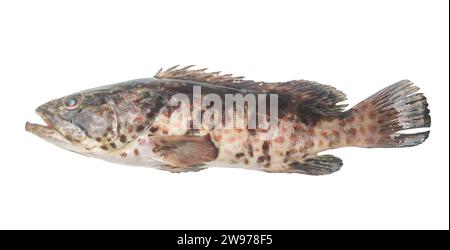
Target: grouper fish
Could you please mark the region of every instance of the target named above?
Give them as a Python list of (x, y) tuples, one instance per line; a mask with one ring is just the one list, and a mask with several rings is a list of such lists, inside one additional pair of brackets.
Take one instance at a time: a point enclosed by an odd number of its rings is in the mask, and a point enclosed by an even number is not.
[[(27, 122), (25, 129), (43, 139), (60, 147), (83, 155), (128, 165), (146, 166), (177, 173), (203, 170), (209, 167), (236, 167), (273, 173), (298, 173), (310, 175), (325, 175), (338, 171), (344, 163), (336, 156), (320, 153), (327, 150), (343, 147), (388, 148), (409, 147), (419, 145), (429, 137), (429, 131), (406, 131), (412, 129), (430, 127), (431, 121), (426, 97), (408, 80), (402, 80), (385, 88), (348, 110), (342, 102), (346, 100), (345, 94), (331, 86), (305, 80), (296, 80), (284, 82), (260, 82), (217, 72), (209, 72), (205, 69), (196, 69), (191, 66), (181, 68), (177, 66), (164, 70), (160, 69), (153, 78), (137, 79), (74, 93), (48, 102), (38, 107), (35, 112), (44, 120), (45, 125)], [(224, 106), (228, 99), (234, 102)]]

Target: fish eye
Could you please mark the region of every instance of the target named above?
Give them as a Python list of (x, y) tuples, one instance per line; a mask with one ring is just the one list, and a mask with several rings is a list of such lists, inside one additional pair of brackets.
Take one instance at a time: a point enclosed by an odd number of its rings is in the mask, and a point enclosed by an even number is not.
[(81, 96), (79, 95), (72, 95), (74, 96), (69, 96), (64, 100), (64, 104), (65, 108), (69, 109), (70, 110), (75, 109), (79, 106), (81, 98)]

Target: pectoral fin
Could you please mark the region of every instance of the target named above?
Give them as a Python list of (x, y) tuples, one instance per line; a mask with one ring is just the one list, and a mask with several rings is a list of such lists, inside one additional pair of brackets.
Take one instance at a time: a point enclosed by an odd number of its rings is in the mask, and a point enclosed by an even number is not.
[[(208, 135), (200, 137), (201, 136), (159, 136), (153, 137), (153, 141), (154, 145), (153, 152), (160, 157), (162, 161), (173, 167), (179, 167), (183, 168), (196, 166), (216, 159), (218, 155), (218, 149), (213, 143)], [(174, 172), (182, 172), (177, 170)]]

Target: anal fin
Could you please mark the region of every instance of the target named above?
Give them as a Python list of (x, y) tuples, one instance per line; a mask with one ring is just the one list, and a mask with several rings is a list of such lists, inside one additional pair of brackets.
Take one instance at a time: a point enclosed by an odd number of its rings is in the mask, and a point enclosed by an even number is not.
[(293, 173), (300, 173), (310, 175), (325, 175), (333, 173), (339, 170), (343, 164), (342, 160), (332, 155), (320, 155), (322, 156), (317, 156), (305, 158), (295, 158), (287, 162), (288, 168), (286, 172)]

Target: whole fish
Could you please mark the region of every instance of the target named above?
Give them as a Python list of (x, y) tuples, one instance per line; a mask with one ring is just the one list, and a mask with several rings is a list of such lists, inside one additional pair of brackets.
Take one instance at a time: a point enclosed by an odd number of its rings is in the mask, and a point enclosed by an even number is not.
[[(426, 97), (409, 80), (403, 80), (385, 88), (350, 109), (345, 110), (346, 105), (341, 103), (346, 99), (345, 94), (330, 86), (304, 80), (297, 80), (285, 82), (258, 82), (215, 72), (208, 73), (205, 69), (194, 69), (190, 66), (182, 68), (176, 66), (165, 70), (161, 70), (152, 78), (139, 79), (87, 90), (47, 102), (36, 109), (37, 114), (45, 121), (46, 125), (26, 123), (26, 130), (60, 147), (84, 155), (124, 164), (148, 166), (172, 172), (198, 171), (214, 166), (238, 167), (269, 172), (294, 173), (321, 175), (333, 173), (342, 167), (342, 160), (332, 155), (318, 155), (322, 151), (342, 147), (388, 148), (417, 146), (428, 138), (430, 132), (403, 133), (404, 130), (429, 127), (431, 123)], [(243, 120), (237, 119), (238, 102), (230, 109), (219, 107), (211, 114), (211, 102), (201, 98), (227, 99), (227, 96), (245, 95), (243, 109), (246, 115)], [(248, 114), (254, 112), (265, 115), (264, 121), (276, 121), (266, 126), (249, 127), (250, 121)], [(273, 103), (263, 103), (255, 108), (249, 104), (259, 98), (266, 102), (270, 95), (276, 97), (276, 110), (269, 108)], [(193, 121), (206, 114), (217, 123), (193, 127)], [(190, 117), (174, 122), (173, 116), (182, 108), (188, 111)], [(226, 127), (224, 117), (232, 117), (231, 121), (243, 123)], [(187, 103), (172, 98), (187, 95)], [(196, 87), (201, 89), (200, 98), (195, 97)]]

